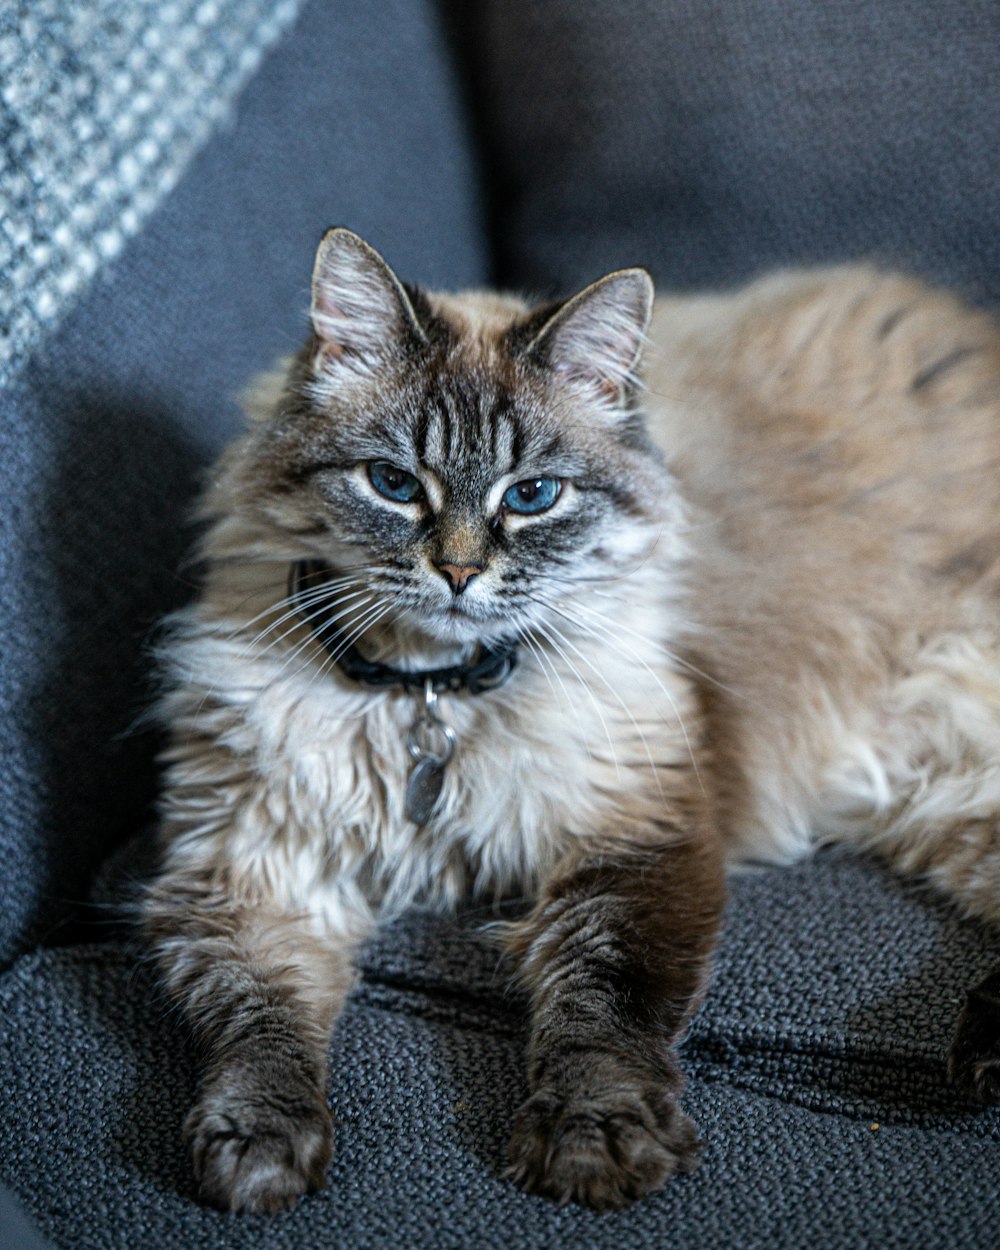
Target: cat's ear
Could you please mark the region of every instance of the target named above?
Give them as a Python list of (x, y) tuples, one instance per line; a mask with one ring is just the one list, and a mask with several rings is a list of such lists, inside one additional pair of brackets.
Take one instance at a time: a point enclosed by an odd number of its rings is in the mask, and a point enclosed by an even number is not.
[(530, 353), (568, 381), (583, 386), (602, 402), (614, 406), (620, 405), (636, 384), (636, 371), (652, 310), (654, 287), (649, 273), (640, 267), (615, 271), (592, 284), (563, 304), (543, 325), (528, 347)]
[(318, 347), (316, 366), (323, 368), (345, 367), (355, 371), (368, 372), (413, 345), (427, 341), (407, 294), (399, 280), (378, 252), (350, 230), (338, 226), (327, 231), (318, 246), (312, 280), (311, 320)]

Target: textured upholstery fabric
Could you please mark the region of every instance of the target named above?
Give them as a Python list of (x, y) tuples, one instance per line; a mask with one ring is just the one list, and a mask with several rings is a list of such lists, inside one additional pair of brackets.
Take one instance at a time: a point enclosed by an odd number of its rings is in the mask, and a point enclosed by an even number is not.
[(824, 856), (814, 864), (753, 874), (736, 883), (714, 987), (683, 1048), (690, 1083), (684, 1099), (708, 1143), (703, 1167), (625, 1213), (602, 1216), (519, 1194), (503, 1176), (505, 1140), (522, 1090), (523, 1003), (510, 991), (474, 914), (454, 923), (415, 913), (380, 933), (365, 951), (362, 978), (333, 1040), (330, 1098), (339, 1123), (329, 1188), (280, 1218), (222, 1216), (196, 1204), (179, 1133), (196, 1082), (192, 1060), (179, 1026), (121, 945), (82, 946), (24, 956), (0, 982), (0, 1086), (7, 1111), (0, 1132), (0, 1178), (13, 1187), (57, 1246), (85, 1250), (129, 1245), (130, 1250), (342, 1247), (537, 1250), (538, 1246), (799, 1250), (803, 1247), (993, 1248), (1000, 1208), (996, 1179), (1000, 1110), (976, 1111), (946, 1086), (943, 1049), (967, 983), (1000, 955), (1000, 942), (873, 864)]
[(232, 125), (219, 131), (112, 269), (96, 278), (87, 295), (0, 397), (4, 452), (0, 460), (0, 578), (4, 587), (4, 644), (0, 651), (0, 867), (6, 896), (0, 914), (0, 966), (34, 939), (69, 936), (59, 925), (75, 901), (85, 897), (89, 873), (112, 844), (135, 825), (152, 790), (149, 737), (129, 732), (149, 699), (147, 641), (158, 617), (187, 593), (187, 580), (175, 571), (193, 535), (182, 523), (202, 466), (239, 422), (234, 397), (254, 374), (297, 345), (304, 331), (313, 253), (323, 227), (343, 221), (365, 233), (417, 281), (450, 286), (481, 282), (486, 266), (470, 147), (440, 28), (431, 1), (390, 0), (374, 9), (315, 3), (306, 6), (292, 36), (269, 57), (239, 102)]
[(992, 0), (885, 0), (861, 5), (823, 0), (547, 0), (484, 0), (463, 8), (470, 45), (480, 52), (476, 75), (490, 157), (502, 281), (561, 289), (580, 284), (623, 264), (646, 263), (661, 284), (680, 287), (726, 284), (777, 265), (869, 256), (926, 274), (994, 303), (1000, 300), (1000, 187), (995, 149), (1000, 122), (997, 52), (1000, 42), (1000, 7)]

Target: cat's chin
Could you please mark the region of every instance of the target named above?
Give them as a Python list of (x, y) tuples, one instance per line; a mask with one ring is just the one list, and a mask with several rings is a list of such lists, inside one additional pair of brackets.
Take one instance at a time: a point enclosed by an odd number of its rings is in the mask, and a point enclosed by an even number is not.
[(493, 646), (510, 641), (517, 631), (515, 622), (510, 615), (501, 616), (495, 613), (479, 613), (458, 605), (451, 605), (445, 608), (409, 615), (408, 622), (426, 642), (433, 646), (470, 651), (479, 645)]
[(486, 620), (474, 616), (463, 610), (456, 608), (451, 608), (435, 615), (432, 621), (428, 621), (425, 626), (428, 632), (439, 641), (450, 644), (471, 645), (477, 643), (495, 641), (501, 634), (509, 633), (509, 629), (503, 630), (500, 622), (494, 619)]

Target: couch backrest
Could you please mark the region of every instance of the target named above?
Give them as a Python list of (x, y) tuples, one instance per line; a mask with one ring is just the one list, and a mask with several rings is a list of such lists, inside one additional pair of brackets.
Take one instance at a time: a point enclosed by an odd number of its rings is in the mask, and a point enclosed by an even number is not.
[(662, 286), (724, 286), (775, 266), (867, 257), (917, 271), (994, 304), (1000, 303), (1000, 181), (996, 171), (1000, 129), (1000, 7), (995, 0), (880, 0), (862, 4), (807, 0), (482, 0), (463, 8), (489, 153), (501, 279), (562, 290), (625, 264), (646, 263)]

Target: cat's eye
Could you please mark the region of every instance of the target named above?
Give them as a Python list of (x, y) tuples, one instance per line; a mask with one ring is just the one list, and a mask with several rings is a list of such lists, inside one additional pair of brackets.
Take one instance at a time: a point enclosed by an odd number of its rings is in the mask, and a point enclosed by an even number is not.
[(370, 483), (377, 492), (387, 498), (398, 502), (409, 503), (418, 502), (424, 498), (424, 490), (418, 479), (412, 474), (388, 462), (378, 461), (367, 464), (367, 472)]
[(518, 482), (506, 491), (502, 499), (502, 507), (511, 512), (522, 514), (537, 514), (547, 510), (553, 506), (561, 493), (562, 483), (560, 479), (552, 477), (539, 477)]

